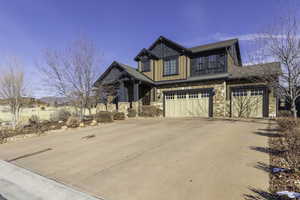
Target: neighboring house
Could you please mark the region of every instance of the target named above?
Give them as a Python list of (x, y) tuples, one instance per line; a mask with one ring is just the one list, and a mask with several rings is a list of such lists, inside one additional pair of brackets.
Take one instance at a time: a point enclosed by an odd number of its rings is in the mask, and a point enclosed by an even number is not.
[(277, 76), (281, 73), (280, 63), (271, 63), (248, 66), (242, 66), (239, 44), (237, 39), (228, 40), (189, 48), (184, 47), (166, 38), (161, 36), (148, 48), (142, 49), (134, 59), (139, 64), (137, 69), (114, 61), (95, 83), (95, 86), (101, 89), (113, 85), (117, 92), (115, 100), (116, 105), (99, 105), (99, 109), (107, 109), (112, 110), (117, 109), (124, 112), (130, 107), (138, 110), (142, 108), (141, 105), (152, 105), (157, 106), (163, 110), (164, 116), (169, 117), (195, 117), (199, 116), (204, 117), (273, 117), (277, 115), (277, 99), (273, 91), (262, 82), (253, 81), (252, 78), (261, 75), (261, 71), (266, 71)]

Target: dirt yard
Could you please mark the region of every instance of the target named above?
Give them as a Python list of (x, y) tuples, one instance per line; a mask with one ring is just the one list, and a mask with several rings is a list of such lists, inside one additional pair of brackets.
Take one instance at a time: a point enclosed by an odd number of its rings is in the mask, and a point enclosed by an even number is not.
[(130, 119), (100, 126), (59, 132), (35, 138), (31, 138), (13, 143), (0, 145), (0, 159), (7, 160), (15, 164), (97, 196), (113, 200), (154, 200), (162, 200), (169, 199), (176, 200), (215, 199), (244, 199), (244, 195), (251, 193), (253, 189), (262, 190), (268, 190), (268, 174), (262, 170), (256, 168), (257, 162), (269, 163), (268, 154), (255, 150), (267, 146), (267, 137), (257, 134), (256, 132), (267, 127), (266, 123), (235, 122), (229, 121), (202, 119), (167, 119), (161, 120), (157, 119), (139, 120)]

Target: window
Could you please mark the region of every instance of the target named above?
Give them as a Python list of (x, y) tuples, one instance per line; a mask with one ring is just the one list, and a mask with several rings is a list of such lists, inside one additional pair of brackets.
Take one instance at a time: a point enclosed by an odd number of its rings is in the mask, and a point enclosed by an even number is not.
[(141, 68), (142, 72), (150, 72), (150, 60), (148, 59), (144, 59), (146, 60), (142, 60), (141, 63)]
[(177, 64), (178, 60), (176, 56), (176, 58), (172, 57), (174, 58), (168, 58), (164, 60), (164, 76), (174, 75), (178, 74), (178, 62)]
[(235, 90), (237, 91), (233, 91), (232, 95), (235, 96), (247, 96), (248, 94), (247, 95), (247, 90)]
[(186, 93), (184, 92), (178, 92), (177, 97), (177, 99), (186, 99)]
[(171, 94), (166, 94), (166, 98), (167, 100), (174, 99), (175, 99), (175, 94), (173, 93), (169, 93)]
[(225, 58), (225, 54), (223, 53), (219, 54), (215, 54), (206, 56), (200, 56), (192, 59), (191, 66), (191, 76), (197, 76), (206, 74), (221, 73), (226, 71)]
[(252, 90), (251, 91), (251, 96), (256, 96), (263, 95), (263, 90), (261, 89), (254, 89)]

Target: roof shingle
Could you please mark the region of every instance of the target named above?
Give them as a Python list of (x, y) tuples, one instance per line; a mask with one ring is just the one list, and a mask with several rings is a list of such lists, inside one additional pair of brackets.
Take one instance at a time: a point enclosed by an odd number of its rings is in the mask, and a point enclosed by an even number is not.
[(192, 53), (196, 53), (209, 50), (217, 49), (227, 47), (232, 45), (238, 42), (238, 39), (232, 39), (228, 40), (212, 43), (204, 45), (197, 46), (189, 48), (190, 51), (192, 51)]

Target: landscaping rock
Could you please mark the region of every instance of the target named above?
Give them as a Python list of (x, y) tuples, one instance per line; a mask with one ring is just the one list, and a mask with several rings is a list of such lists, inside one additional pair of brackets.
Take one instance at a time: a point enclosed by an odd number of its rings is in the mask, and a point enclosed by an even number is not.
[(75, 128), (79, 126), (80, 124), (80, 119), (78, 117), (72, 116), (70, 117), (69, 117), (66, 123), (67, 127), (71, 128)]
[(130, 118), (136, 117), (137, 115), (137, 111), (134, 109), (130, 108), (129, 107), (127, 116)]
[(62, 126), (61, 129), (66, 130), (69, 128), (66, 126)]
[(140, 112), (140, 116), (145, 117), (157, 117), (162, 115), (163, 113), (163, 111), (157, 107), (156, 106), (148, 105), (146, 106), (142, 106), (142, 110), (141, 108), (142, 111)]
[(104, 123), (108, 123), (113, 122), (113, 113), (106, 111), (101, 111), (97, 113), (96, 114), (94, 117), (94, 118), (97, 122)]
[(80, 127), (84, 127), (85, 126), (84, 123), (80, 123), (79, 126)]
[(114, 112), (113, 115), (113, 119), (116, 120), (125, 120), (126, 116), (125, 118), (125, 113), (121, 112)]
[(96, 126), (98, 124), (96, 120), (93, 120), (90, 125), (92, 126)]

